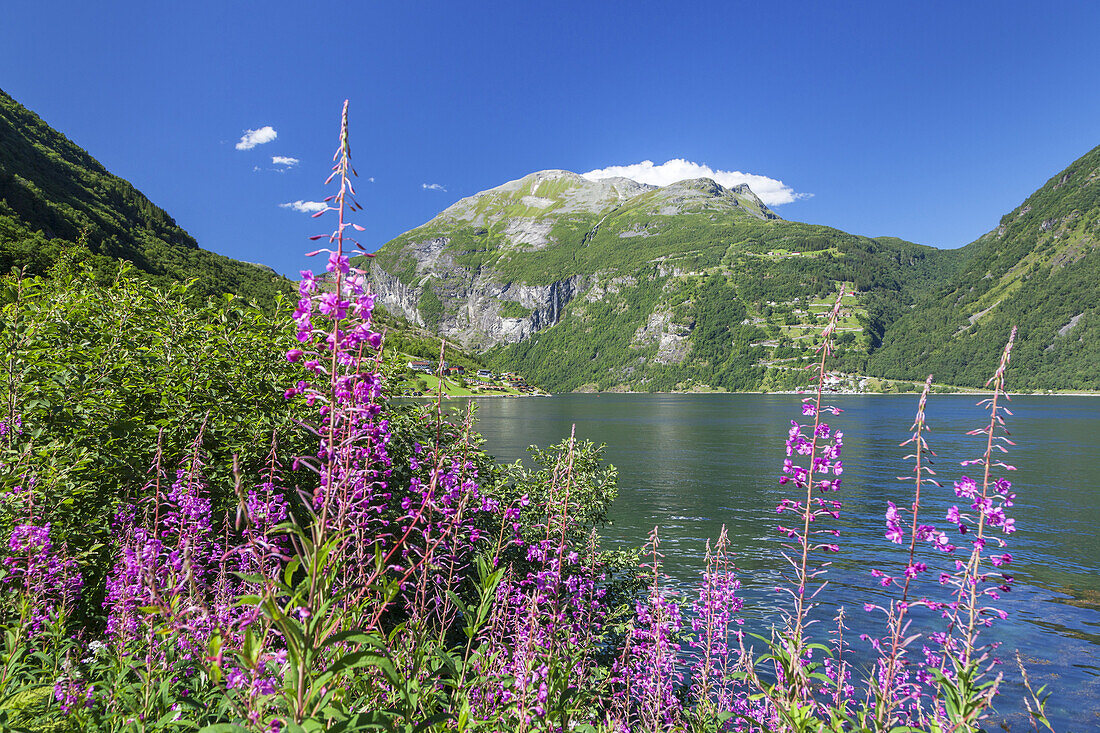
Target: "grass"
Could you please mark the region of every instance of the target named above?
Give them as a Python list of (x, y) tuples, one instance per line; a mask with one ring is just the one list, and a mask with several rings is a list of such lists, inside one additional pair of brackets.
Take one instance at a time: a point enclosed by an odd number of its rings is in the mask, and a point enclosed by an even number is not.
[[(481, 396), (491, 395), (504, 396), (519, 396), (525, 394), (517, 389), (503, 385), (485, 382), (474, 377), (470, 379), (479, 383), (472, 388), (463, 385), (462, 380), (449, 377), (444, 377), (443, 382), (443, 392), (445, 396), (452, 397)], [(401, 380), (397, 382), (398, 390), (415, 390), (417, 382), (422, 380), (427, 386), (426, 394), (430, 396), (438, 394), (440, 381), (437, 376), (422, 373), (418, 373), (415, 377)]]

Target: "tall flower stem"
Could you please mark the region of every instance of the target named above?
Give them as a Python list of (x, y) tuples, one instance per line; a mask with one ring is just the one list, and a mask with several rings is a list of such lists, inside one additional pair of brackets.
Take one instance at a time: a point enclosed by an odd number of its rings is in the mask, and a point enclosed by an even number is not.
[[(1005, 422), (998, 411), (1009, 411), (998, 403), (1000, 398), (1010, 399), (1005, 390), (1005, 372), (1010, 361), (1012, 348), (1016, 337), (1017, 329), (1013, 327), (997, 368), (987, 385), (992, 387), (993, 393), (987, 402), (990, 412), (990, 420), (984, 430), (971, 431), (971, 434), (986, 433), (986, 447), (981, 461), (983, 465), (983, 478), (981, 490), (981, 507), (978, 512), (977, 535), (968, 565), (968, 574), (976, 581), (969, 583), (969, 601), (967, 605), (968, 618), (965, 633), (965, 651), (964, 664), (970, 664), (975, 650), (979, 605), (977, 600), (979, 571), (984, 547), (988, 513), (986, 509), (990, 501), (991, 471), (994, 463), (993, 458), (996, 431), (999, 425), (1003, 428)], [(998, 445), (997, 447), (1004, 453), (1004, 448)], [(1011, 468), (1002, 463), (1004, 467)]]
[[(912, 435), (899, 447), (912, 446), (913, 453), (904, 457), (905, 460), (914, 459), (913, 476), (898, 478), (905, 481), (913, 480), (915, 485), (913, 499), (910, 507), (911, 517), (909, 543), (901, 597), (884, 610), (887, 615), (889, 649), (880, 661), (880, 675), (875, 696), (875, 718), (880, 728), (885, 729), (894, 724), (895, 710), (904, 700), (919, 695), (918, 688), (910, 686), (896, 692), (895, 687), (903, 665), (906, 646), (914, 637), (906, 638), (907, 625), (906, 618), (911, 605), (909, 595), (912, 582), (920, 571), (927, 569), (925, 564), (916, 562), (916, 545), (919, 538), (930, 539), (933, 528), (919, 525), (919, 514), (923, 482), (928, 481), (939, 487), (939, 482), (932, 478), (935, 474), (926, 461), (925, 456), (935, 456), (923, 434), (929, 430), (925, 416), (925, 409), (932, 384), (933, 375), (928, 375), (918, 403), (917, 413), (911, 427)], [(901, 537), (895, 508), (891, 502), (887, 516), (887, 538), (900, 543)]]
[(814, 482), (818, 444), (818, 434), (821, 421), (821, 403), (824, 386), (826, 358), (829, 354), (829, 339), (841, 301), (838, 297), (820, 352), (820, 358), (817, 368), (817, 386), (814, 399), (814, 420), (812, 432), (812, 440), (810, 457), (806, 480), (806, 490), (802, 516), (803, 528), (800, 536), (801, 558), (797, 571), (798, 591), (796, 598), (794, 635), (798, 639), (802, 638), (806, 616), (806, 591), (809, 580), (810, 525), (814, 518), (815, 513), (812, 507)]
[[(820, 485), (820, 480), (815, 481), (822, 467), (819, 451), (820, 441), (829, 429), (821, 421), (822, 411), (840, 412), (835, 408), (823, 406), (822, 401), (827, 373), (826, 360), (832, 352), (832, 339), (839, 320), (844, 291), (842, 287), (834, 303), (826, 326), (822, 333), (822, 342), (819, 348), (820, 355), (816, 367), (816, 386), (813, 403), (808, 465), (802, 478), (805, 490), (801, 519), (802, 529), (798, 536), (801, 553), (800, 559), (796, 566), (797, 591), (794, 598), (795, 606), (793, 617), (792, 638), (793, 646), (790, 653), (800, 658), (805, 650), (804, 635), (811, 601), (820, 588), (807, 595), (808, 587), (821, 570), (812, 570), (810, 566), (810, 552), (817, 547), (812, 541), (811, 524), (823, 513), (821, 502), (815, 509), (814, 488), (825, 490), (835, 487), (831, 482), (828, 487)], [(803, 413), (808, 411), (804, 405)]]

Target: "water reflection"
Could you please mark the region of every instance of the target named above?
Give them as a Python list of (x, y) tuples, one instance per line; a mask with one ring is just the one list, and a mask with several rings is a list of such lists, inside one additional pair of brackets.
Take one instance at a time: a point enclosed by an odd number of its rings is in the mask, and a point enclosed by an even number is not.
[[(790, 420), (799, 414), (797, 395), (566, 395), (545, 399), (492, 399), (479, 402), (479, 428), (491, 452), (504, 462), (523, 458), (528, 444), (550, 445), (566, 437), (575, 423), (577, 436), (607, 445), (606, 458), (620, 469), (619, 498), (612, 511), (613, 524), (604, 531), (606, 545), (640, 546), (654, 525), (659, 525), (668, 573), (686, 589), (698, 578), (705, 541), (726, 525), (742, 578), (746, 620), (761, 630), (774, 620), (775, 588), (782, 566), (774, 506), (785, 494), (776, 482)], [(1100, 729), (1100, 552), (1098, 486), (1100, 471), (1100, 399), (1021, 397), (1013, 400), (1010, 427), (1018, 444), (1009, 460), (1020, 468), (1011, 476), (1018, 498), (1014, 513), (1020, 530), (1010, 538), (1018, 584), (1003, 603), (1011, 618), (995, 629), (1008, 649), (1018, 649), (1030, 662), (1035, 680), (1056, 692), (1049, 706), (1062, 730)], [(852, 601), (886, 597), (869, 576), (870, 563), (899, 566), (903, 551), (882, 539), (886, 501), (909, 502), (908, 487), (896, 479), (909, 471), (898, 444), (907, 437), (917, 399), (913, 396), (839, 396), (834, 401), (846, 411), (830, 421), (845, 433), (842, 544), (822, 599), (826, 606), (848, 605), (851, 624), (869, 623)], [(939, 456), (935, 467), (947, 488), (923, 496), (925, 517), (934, 524), (957, 499), (949, 485), (963, 473), (958, 461), (977, 456), (984, 446), (965, 432), (982, 424), (982, 415), (969, 396), (934, 396), (929, 402), (930, 443)], [(1017, 673), (1005, 667), (1010, 684), (1001, 708), (1018, 725), (1022, 708), (1010, 683)]]

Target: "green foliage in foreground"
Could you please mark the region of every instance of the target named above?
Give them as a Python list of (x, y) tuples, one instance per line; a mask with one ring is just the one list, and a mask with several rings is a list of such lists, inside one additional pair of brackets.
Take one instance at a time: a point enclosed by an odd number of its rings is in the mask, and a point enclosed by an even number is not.
[[(197, 436), (208, 464), (206, 472), (216, 506), (224, 508), (234, 501), (234, 457), (242, 475), (259, 475), (275, 442), (284, 456), (306, 453), (313, 443), (294, 422), (303, 413), (283, 398), (283, 390), (301, 375), (283, 356), (294, 340), (285, 311), (278, 318), (231, 295), (208, 300), (195, 296), (193, 284), (151, 285), (123, 263), (112, 280), (102, 281), (86, 268), (63, 257), (47, 277), (0, 279), (0, 343), (4, 420), (11, 424), (18, 416), (24, 427), (21, 454), (9, 433), (0, 462), (28, 467), (43, 491), (42, 502), (55, 514), (60, 537), (81, 552), (108, 541), (111, 518), (120, 502), (139, 493), (159, 452), (170, 466), (189, 453)], [(22, 481), (20, 472), (8, 471), (2, 489)], [(92, 585), (102, 579), (103, 566), (92, 571)], [(84, 610), (93, 615), (99, 611), (92, 601)]]

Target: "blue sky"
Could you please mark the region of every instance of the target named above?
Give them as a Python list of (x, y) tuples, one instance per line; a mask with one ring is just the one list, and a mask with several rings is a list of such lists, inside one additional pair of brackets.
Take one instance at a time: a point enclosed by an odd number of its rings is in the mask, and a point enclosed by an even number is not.
[[(891, 235), (940, 247), (962, 246), (982, 234), (1048, 178), (1100, 142), (1100, 2), (814, 2), (441, 2), (90, 3), (74, 2), (6, 3), (0, 23), (0, 86), (164, 208), (208, 250), (268, 264), (289, 275), (308, 265), (306, 236), (326, 230), (323, 222), (278, 204), (322, 200), (343, 99), (350, 98), (353, 159), (361, 175), (363, 241), (372, 248), (426, 220), (457, 199), (543, 168), (589, 170), (674, 159), (776, 179), (772, 197), (796, 199), (774, 207), (783, 218), (825, 224), (862, 235)], [(274, 140), (237, 150), (247, 130), (274, 129)], [(299, 161), (277, 166), (275, 156)]]

